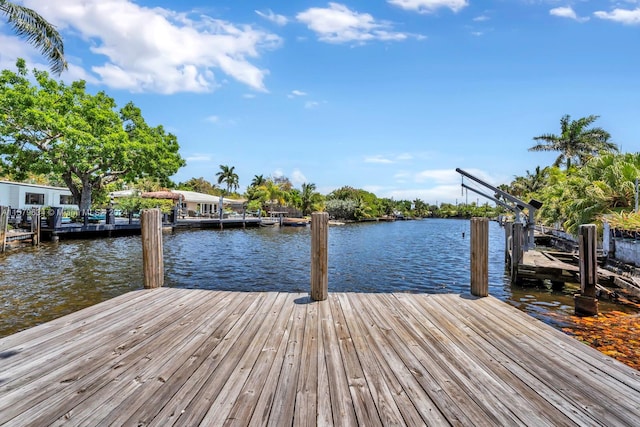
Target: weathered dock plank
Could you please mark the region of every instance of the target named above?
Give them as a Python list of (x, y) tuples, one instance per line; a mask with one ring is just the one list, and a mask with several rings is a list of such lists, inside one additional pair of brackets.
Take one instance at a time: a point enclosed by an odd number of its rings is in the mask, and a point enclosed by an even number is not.
[(332, 293), (326, 301), (312, 302), (307, 295), (283, 293), (247, 293), (161, 288), (130, 293), (0, 340), (0, 425), (317, 425), (583, 425), (637, 425), (640, 408), (640, 373), (606, 356), (494, 298), (478, 298), (461, 295), (376, 294)]

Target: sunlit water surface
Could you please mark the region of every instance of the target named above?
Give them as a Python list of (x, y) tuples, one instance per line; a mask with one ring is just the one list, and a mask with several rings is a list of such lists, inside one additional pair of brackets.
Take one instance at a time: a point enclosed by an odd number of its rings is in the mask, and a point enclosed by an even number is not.
[[(141, 243), (139, 236), (88, 240), (64, 240), (57, 243), (44, 243), (38, 248), (25, 247), (0, 256), (0, 336), (4, 336), (125, 293), (143, 287)], [(378, 292), (469, 293), (469, 220), (426, 219), (418, 221), (402, 221), (387, 223), (368, 223), (331, 227), (329, 238), (329, 291)], [(310, 229), (306, 227), (263, 228), (246, 229), (181, 231), (164, 236), (165, 286), (175, 287), (240, 291), (265, 291), (308, 292), (310, 280)], [(573, 289), (557, 292), (545, 287), (511, 287), (504, 270), (504, 231), (496, 222), (490, 224), (489, 261), (490, 294), (511, 304), (557, 327), (563, 326), (563, 318), (573, 313)]]

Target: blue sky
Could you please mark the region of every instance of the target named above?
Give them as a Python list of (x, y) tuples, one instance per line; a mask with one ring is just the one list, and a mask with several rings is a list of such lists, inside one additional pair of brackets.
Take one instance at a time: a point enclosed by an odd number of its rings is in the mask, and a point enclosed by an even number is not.
[[(595, 124), (608, 130), (624, 151), (640, 152), (640, 0), (573, 0), (462, 0), (276, 1), (58, 0), (17, 1), (40, 12), (61, 31), (70, 68), (60, 77), (66, 81), (86, 79), (90, 91), (104, 90), (122, 106), (130, 100), (140, 107), (149, 124), (162, 125), (177, 136), (187, 165), (173, 177), (176, 182), (199, 176), (214, 182), (220, 164), (235, 166), (243, 191), (255, 175), (288, 176), (296, 186), (309, 181), (325, 194), (344, 185), (366, 189), (382, 197), (447, 202), (462, 198), (456, 166), (476, 174), (496, 185), (553, 162), (554, 154), (528, 152), (536, 135), (559, 132), (559, 120), (565, 113), (577, 118), (593, 114), (601, 116)], [(31, 66), (46, 68), (46, 62), (31, 46), (14, 37), (4, 20), (0, 24), (0, 67), (13, 68), (17, 57), (25, 57)]]

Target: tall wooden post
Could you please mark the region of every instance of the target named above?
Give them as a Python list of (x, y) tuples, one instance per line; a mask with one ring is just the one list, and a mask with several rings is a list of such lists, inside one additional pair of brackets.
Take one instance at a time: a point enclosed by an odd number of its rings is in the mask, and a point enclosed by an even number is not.
[(34, 246), (38, 246), (40, 241), (41, 221), (41, 212), (40, 208), (36, 207), (37, 208), (32, 208), (31, 213), (31, 222), (32, 244)]
[(311, 299), (317, 301), (327, 300), (328, 295), (328, 228), (329, 214), (326, 212), (312, 212), (311, 229)]
[(579, 245), (580, 279), (581, 285), (580, 294), (574, 295), (575, 310), (576, 314), (583, 315), (594, 315), (598, 313), (598, 301), (596, 297), (597, 273), (597, 236), (596, 225), (592, 224), (580, 225), (578, 240)]
[(505, 241), (505, 262), (508, 266), (509, 265), (510, 259), (510, 241), (512, 234), (513, 224), (511, 221), (507, 221), (504, 223)]
[(164, 280), (163, 250), (162, 237), (162, 215), (160, 209), (144, 209), (141, 214), (141, 223), (144, 281), (144, 288), (158, 288), (163, 286)]
[(9, 207), (4, 206), (0, 206), (0, 253), (4, 253), (6, 245), (6, 238), (8, 223)]
[(515, 222), (512, 229), (511, 244), (511, 282), (515, 284), (518, 280), (518, 267), (522, 261), (523, 252), (522, 248), (523, 244), (523, 224), (519, 222)]
[(488, 225), (489, 223), (488, 218), (479, 218), (475, 217), (471, 219), (471, 294), (477, 296), (483, 297), (488, 296)]

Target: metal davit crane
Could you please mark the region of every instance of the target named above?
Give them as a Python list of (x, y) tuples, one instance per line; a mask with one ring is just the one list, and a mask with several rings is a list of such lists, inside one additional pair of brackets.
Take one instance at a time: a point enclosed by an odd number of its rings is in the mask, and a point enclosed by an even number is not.
[[(515, 213), (515, 221), (522, 223), (527, 234), (527, 238), (524, 242), (523, 247), (524, 251), (535, 247), (534, 239), (535, 213), (542, 205), (542, 203), (534, 199), (527, 203), (518, 198), (495, 187), (489, 184), (467, 172), (457, 167), (455, 171), (494, 192), (494, 196), (488, 195), (472, 187), (466, 185), (462, 183), (462, 187), (486, 198), (491, 200)], [(522, 213), (526, 208), (528, 217)]]

